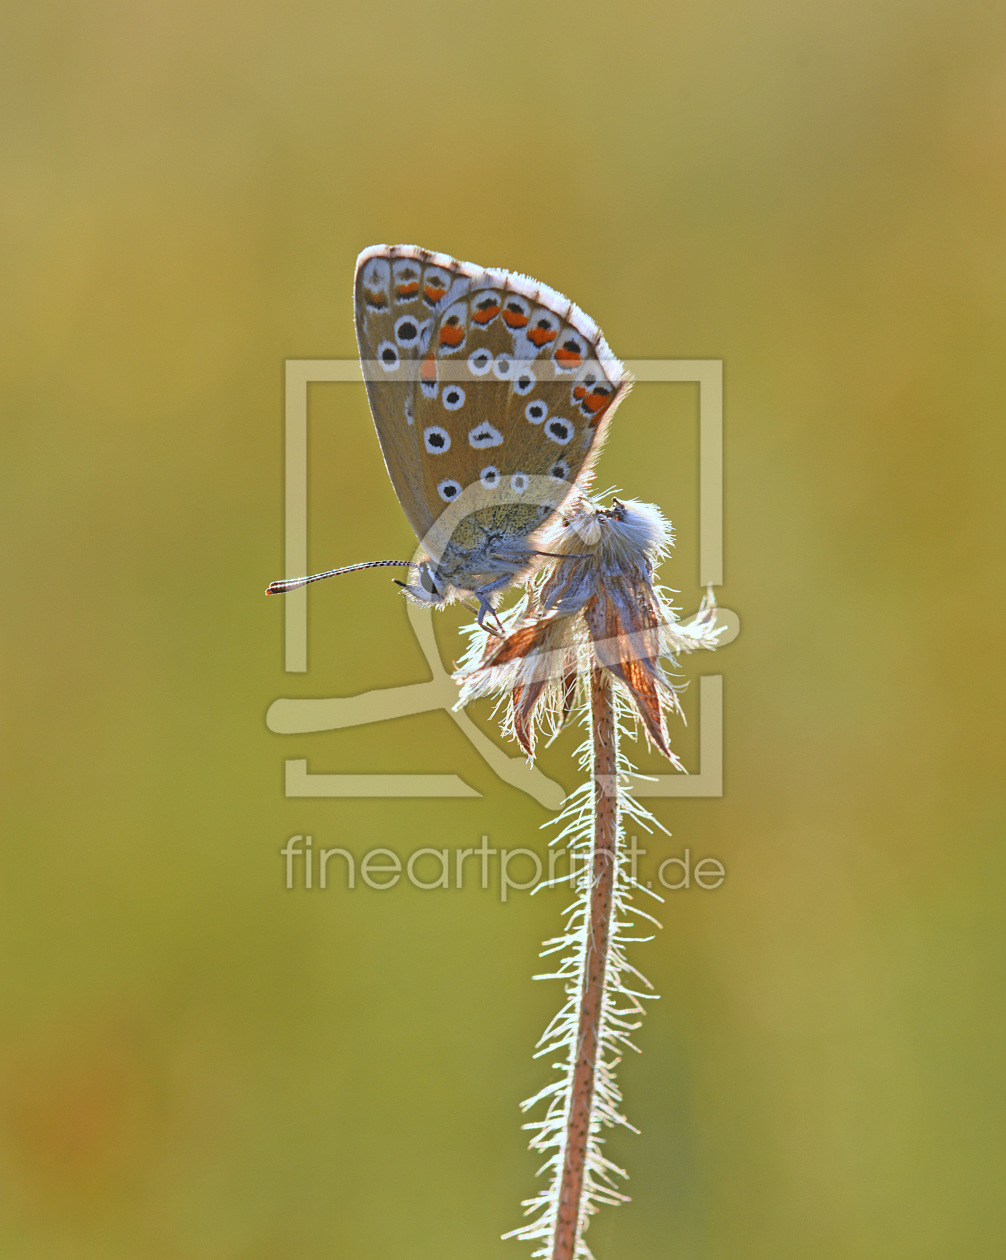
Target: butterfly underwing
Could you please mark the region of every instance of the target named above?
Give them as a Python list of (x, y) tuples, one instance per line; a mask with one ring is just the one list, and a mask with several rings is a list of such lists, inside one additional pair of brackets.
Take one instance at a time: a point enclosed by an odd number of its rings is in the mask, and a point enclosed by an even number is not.
[(585, 488), (614, 409), (628, 391), (632, 379), (610, 351), (598, 327), (583, 311), (557, 291), (520, 274), (484, 268), (410, 245), (376, 245), (362, 251), (357, 261), (355, 284), (356, 330), (371, 410), (392, 484), (425, 553), (408, 594), (425, 603), (442, 604), (471, 593), (479, 600), (480, 618), (492, 608), (491, 597), (527, 574), (541, 555), (536, 544), (551, 516), (573, 502)]

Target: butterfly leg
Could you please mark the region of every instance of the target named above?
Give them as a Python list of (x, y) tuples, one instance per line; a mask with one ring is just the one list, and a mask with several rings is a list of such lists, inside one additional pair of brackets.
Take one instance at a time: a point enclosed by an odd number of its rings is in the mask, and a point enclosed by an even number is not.
[[(505, 630), (495, 610), (489, 602), (484, 598), (480, 592), (475, 592), (479, 597), (479, 607), (477, 621), (478, 626), (485, 631), (501, 638), (505, 638)], [(497, 625), (486, 624), (486, 616), (491, 616)]]
[[(494, 593), (507, 587), (512, 582), (512, 574), (508, 573), (482, 586), (472, 592), (478, 602), (479, 608), (477, 619), (477, 623), (480, 628), (499, 637), (505, 637), (506, 631), (496, 611), (488, 597)], [(495, 621), (495, 625), (490, 624)]]

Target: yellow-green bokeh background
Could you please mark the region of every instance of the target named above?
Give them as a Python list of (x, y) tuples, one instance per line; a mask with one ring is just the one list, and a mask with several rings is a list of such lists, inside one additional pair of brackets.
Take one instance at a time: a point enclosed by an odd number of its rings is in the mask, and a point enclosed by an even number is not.
[[(304, 1260), (523, 1256), (526, 1246), (498, 1241), (535, 1183), (516, 1104), (546, 1079), (529, 1053), (558, 996), (530, 979), (561, 899), (466, 892), (284, 892), (279, 847), (295, 831), (348, 848), (540, 844), (544, 810), (495, 779), (443, 713), (358, 731), (283, 738), (266, 731), (264, 711), (277, 696), (341, 694), (423, 678), (423, 662), (387, 577), (366, 574), (311, 593), (311, 673), (283, 674), (281, 605), (261, 592), (282, 570), (282, 386), (284, 358), (352, 355), (351, 268), (363, 245), (404, 240), (541, 277), (592, 312), (620, 356), (722, 357), (726, 374), (726, 582), (720, 594), (744, 629), (714, 666), (725, 674), (726, 790), (722, 799), (658, 802), (663, 853), (717, 854), (729, 870), (723, 889), (668, 895), (660, 937), (634, 956), (660, 993), (622, 1077), (629, 1115), (643, 1131), (611, 1138), (634, 1202), (599, 1216), (590, 1237), (598, 1258), (966, 1258), (1006, 1252), (1002, 1205), (1002, 477), (1006, 87), (1004, 9), (992, 3), (712, 4), (174, 4), (10, 5), (4, 18), (2, 179), (3, 849), (0, 1253), (18, 1260)], [(401, 554), (411, 539), (386, 479), (361, 386), (312, 392), (311, 565)], [(664, 506), (682, 535), (666, 579), (697, 602), (695, 390), (641, 386), (619, 412), (599, 478)], [(312, 770), (459, 773), (484, 794), (477, 801), (284, 800), (284, 757), (307, 756)], [(569, 736), (542, 763), (571, 785)], [(448, 657), (457, 618), (439, 630)], [(676, 740), (692, 758), (695, 726)]]

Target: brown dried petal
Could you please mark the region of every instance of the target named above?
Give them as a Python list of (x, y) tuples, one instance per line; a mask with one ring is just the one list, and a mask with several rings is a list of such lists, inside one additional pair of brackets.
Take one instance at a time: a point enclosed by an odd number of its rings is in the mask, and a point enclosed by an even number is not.
[(620, 609), (612, 599), (598, 596), (588, 604), (585, 614), (595, 654), (599, 662), (610, 670), (626, 687), (653, 743), (672, 762), (676, 760), (670, 746), (655, 672), (659, 648), (656, 643), (655, 618), (653, 610), (636, 606), (634, 610), (636, 617), (651, 624), (633, 628), (631, 615)]
[(542, 646), (548, 629), (550, 618), (541, 618), (520, 626), (510, 633), (504, 640), (489, 641), (481, 665), (496, 667), (523, 658)]
[(515, 735), (521, 746), (529, 756), (533, 755), (534, 747), (534, 712), (547, 684), (546, 681), (537, 681), (515, 687), (511, 695), (511, 716)]

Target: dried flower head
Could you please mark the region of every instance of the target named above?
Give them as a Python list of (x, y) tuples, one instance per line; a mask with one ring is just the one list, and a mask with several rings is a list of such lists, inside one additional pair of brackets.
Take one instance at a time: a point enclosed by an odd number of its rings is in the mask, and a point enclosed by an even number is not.
[(534, 753), (536, 729), (543, 725), (555, 730), (565, 721), (576, 700), (578, 684), (597, 665), (610, 672), (640, 718), (649, 739), (679, 770), (683, 768), (670, 747), (664, 711), (680, 711), (676, 690), (661, 661), (664, 657), (676, 669), (675, 652), (716, 647), (715, 604), (710, 593), (691, 623), (679, 624), (663, 590), (654, 582), (654, 569), (673, 544), (672, 528), (656, 506), (613, 498), (608, 509), (582, 500), (575, 513), (558, 523), (541, 546), (554, 557), (542, 568), (503, 638), (477, 638), (457, 677), (462, 686), (460, 703), (491, 693), (509, 697), (509, 729), (530, 756)]

